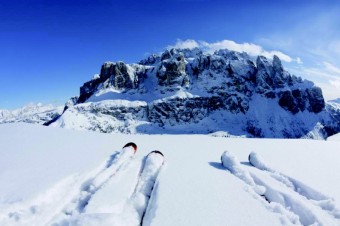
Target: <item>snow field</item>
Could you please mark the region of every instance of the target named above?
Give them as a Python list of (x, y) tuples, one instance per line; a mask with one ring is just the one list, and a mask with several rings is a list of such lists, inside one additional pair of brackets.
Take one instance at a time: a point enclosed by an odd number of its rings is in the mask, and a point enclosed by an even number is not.
[(279, 182), (268, 175), (263, 175), (257, 171), (256, 173), (252, 172), (251, 174), (256, 182), (256, 183), (265, 187), (267, 192), (264, 195), (269, 202), (274, 202), (280, 204), (285, 208), (298, 216), (299, 220), (302, 225), (314, 225), (335, 226), (340, 224), (340, 222), (319, 207), (310, 202), (304, 197), (286, 187), (285, 185)]
[(288, 187), (292, 189), (301, 195), (311, 200), (318, 201), (332, 201), (331, 198), (312, 188), (293, 178), (287, 176), (279, 172), (274, 169), (267, 166), (264, 162), (258, 155), (257, 153), (253, 152), (251, 152), (249, 156), (249, 160), (250, 164), (259, 169), (262, 170), (270, 172), (272, 177), (283, 183)]
[(305, 184), (304, 183), (293, 178), (285, 175), (269, 167), (260, 159), (256, 153), (252, 152), (249, 157), (250, 163), (260, 170), (259, 166), (263, 166), (262, 170), (270, 172), (270, 176), (278, 181), (282, 183), (295, 192), (301, 196), (306, 198), (312, 203), (317, 206), (326, 211), (333, 216), (338, 219), (340, 219), (340, 211), (336, 207), (334, 199), (324, 194)]
[[(0, 182), (0, 225), (7, 226), (56, 225), (60, 226), (81, 225), (137, 225), (140, 218), (134, 205), (128, 204), (136, 189), (144, 158), (151, 150), (160, 150), (166, 157), (166, 163), (158, 173), (144, 217), (142, 225), (152, 226), (183, 225), (208, 225), (253, 226), (300, 225), (303, 213), (307, 224), (313, 222), (320, 225), (339, 225), (336, 212), (340, 198), (340, 187), (338, 142), (334, 141), (253, 139), (238, 139), (197, 135), (142, 135), (100, 134), (88, 132), (79, 132), (62, 129), (21, 124), (0, 125)], [(221, 155), (226, 148), (235, 157), (230, 164), (240, 170), (246, 171), (255, 184), (266, 187), (265, 197), (270, 191), (273, 197), (283, 197), (285, 203), (268, 201), (257, 193), (250, 185), (231, 173), (221, 163)], [(125, 144), (132, 141), (138, 145), (138, 151), (127, 166), (122, 168), (106, 182), (95, 178), (108, 167), (112, 167), (117, 152)], [(76, 209), (77, 205), (67, 208), (84, 189), (95, 182), (97, 189), (80, 212)], [(275, 171), (260, 170), (250, 165), (248, 158), (251, 151), (257, 154), (260, 163)], [(294, 186), (288, 187), (281, 178), (285, 177)], [(142, 199), (136, 198), (136, 207), (144, 203)], [(66, 215), (68, 209), (72, 216)]]
[[(339, 225), (340, 221), (336, 218), (339, 218), (339, 212), (336, 208), (332, 199), (294, 179), (288, 177), (267, 166), (255, 152), (251, 152), (249, 155), (249, 163), (256, 168), (250, 167), (248, 169), (240, 164), (236, 157), (227, 151), (226, 151), (221, 155), (221, 160), (224, 166), (233, 174), (248, 184), (258, 193), (254, 184), (265, 187), (263, 195), (268, 202), (279, 204), (286, 208), (288, 213), (287, 217), (290, 218), (292, 223), (298, 223), (296, 220), (299, 219), (299, 222), (303, 225)], [(298, 216), (292, 218), (292, 214)], [(286, 214), (284, 211), (282, 214)]]
[(327, 138), (327, 141), (340, 141), (340, 133), (336, 134)]

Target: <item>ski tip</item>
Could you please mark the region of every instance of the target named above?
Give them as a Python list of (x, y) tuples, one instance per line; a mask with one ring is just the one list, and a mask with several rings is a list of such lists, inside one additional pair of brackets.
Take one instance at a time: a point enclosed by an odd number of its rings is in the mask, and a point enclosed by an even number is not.
[(251, 152), (248, 156), (248, 160), (250, 164), (251, 165), (255, 167), (256, 167), (257, 164), (258, 166), (259, 160), (257, 154), (255, 152)]
[(251, 166), (254, 166), (252, 162), (252, 157), (250, 153), (248, 156), (248, 161)]
[(126, 144), (125, 144), (123, 148), (130, 147), (132, 147), (134, 149), (134, 153), (136, 153), (137, 149), (137, 145), (135, 143), (131, 142), (130, 142)]
[(158, 154), (164, 157), (164, 154), (161, 152), (157, 150), (153, 150), (155, 151), (152, 151), (148, 154), (154, 153)]

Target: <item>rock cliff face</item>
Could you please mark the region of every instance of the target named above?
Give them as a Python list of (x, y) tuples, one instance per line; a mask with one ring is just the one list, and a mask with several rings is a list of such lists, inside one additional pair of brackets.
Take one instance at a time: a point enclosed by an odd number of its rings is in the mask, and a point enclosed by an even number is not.
[[(327, 112), (329, 112), (331, 116), (335, 122), (340, 122), (340, 99), (338, 98), (337, 100), (329, 101), (326, 106)], [(327, 134), (334, 134), (339, 132), (335, 126), (335, 130), (333, 130), (333, 127), (328, 128), (332, 131), (327, 132), (329, 133)]]
[[(339, 130), (339, 124), (327, 111), (321, 89), (317, 87), (311, 82), (292, 75), (284, 69), (279, 58), (275, 55), (272, 60), (259, 55), (256, 59), (246, 54), (227, 50), (220, 50), (211, 55), (198, 49), (170, 49), (159, 55), (154, 54), (136, 64), (126, 64), (122, 62), (108, 62), (103, 64), (99, 75), (84, 84), (80, 89), (80, 95), (73, 106), (69, 106), (61, 117), (51, 125), (79, 129), (87, 129), (105, 132), (151, 133), (209, 133), (219, 131), (224, 131), (231, 135), (255, 137), (301, 137), (324, 138)], [(85, 118), (86, 126), (81, 124), (77, 115)], [(105, 118), (105, 125), (111, 125), (104, 130), (100, 120)], [(100, 102), (105, 103), (98, 108)]]

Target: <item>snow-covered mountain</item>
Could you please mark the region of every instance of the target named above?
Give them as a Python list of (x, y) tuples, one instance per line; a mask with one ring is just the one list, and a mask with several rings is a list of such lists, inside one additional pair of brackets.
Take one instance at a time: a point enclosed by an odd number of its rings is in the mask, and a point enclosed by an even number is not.
[(63, 110), (63, 106), (55, 106), (51, 104), (49, 104), (45, 105), (40, 103), (36, 104), (32, 103), (24, 106), (21, 108), (13, 110), (4, 110), (0, 109), (0, 124), (7, 123), (23, 122), (27, 123), (38, 124), (43, 124), (52, 120), (52, 119), (57, 117), (61, 115)]
[(340, 103), (339, 103), (336, 101), (328, 101), (326, 105), (326, 108), (327, 110), (331, 115), (334, 119), (334, 120), (339, 122), (340, 120)]
[(284, 69), (279, 58), (275, 55), (272, 60), (259, 55), (256, 59), (246, 54), (227, 50), (219, 50), (212, 54), (196, 49), (175, 49), (167, 50), (161, 54), (154, 54), (136, 64), (126, 64), (122, 62), (107, 62), (103, 64), (99, 75), (84, 84), (80, 89), (80, 95), (78, 99), (73, 99), (61, 117), (53, 122), (51, 126), (85, 130), (91, 130), (104, 132), (143, 133), (176, 133), (180, 134), (197, 133), (214, 133), (220, 131), (233, 136), (262, 137), (293, 138), (303, 137), (321, 139), (340, 131), (340, 123), (327, 111), (321, 89), (311, 82), (292, 75)]

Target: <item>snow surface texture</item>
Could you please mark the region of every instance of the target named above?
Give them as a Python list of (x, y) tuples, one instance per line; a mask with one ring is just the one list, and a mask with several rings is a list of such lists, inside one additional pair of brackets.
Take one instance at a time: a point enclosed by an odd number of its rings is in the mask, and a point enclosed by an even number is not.
[(225, 167), (233, 174), (239, 178), (244, 181), (254, 189), (254, 191), (260, 195), (264, 195), (264, 194), (266, 191), (265, 187), (256, 185), (256, 184), (253, 179), (248, 172), (242, 169), (241, 165), (235, 156), (234, 156), (227, 151), (226, 151), (222, 154), (221, 159), (221, 161), (224, 167)]
[[(142, 209), (148, 199), (142, 225), (152, 226), (193, 225), (267, 226), (286, 225), (339, 225), (338, 211), (340, 196), (340, 186), (338, 141), (284, 140), (260, 139), (239, 139), (215, 137), (203, 135), (138, 135), (104, 134), (66, 130), (55, 128), (24, 124), (5, 124), (0, 126), (0, 181), (4, 182), (0, 185), (0, 226), (59, 225), (136, 225), (140, 222)], [(138, 151), (131, 157), (128, 151), (124, 154), (119, 151), (123, 145), (132, 141), (138, 145)], [(145, 159), (150, 150), (160, 149), (166, 158), (166, 162), (160, 171), (156, 170), (163, 162), (159, 155), (153, 155), (149, 160)], [(265, 188), (263, 196), (254, 190), (255, 186)], [(257, 151), (250, 156), (251, 163), (260, 168), (253, 167), (248, 160), (251, 150)], [(223, 154), (223, 166), (221, 162), (221, 152), (227, 148), (229, 152)], [(119, 155), (129, 160), (123, 164)], [(86, 196), (88, 202), (79, 202)], [(148, 194), (153, 186), (150, 200)], [(121, 165), (117, 171), (116, 163)]]
[[(125, 204), (110, 214), (107, 214), (108, 212), (95, 213), (95, 211), (90, 209), (85, 209), (90, 202), (91, 196), (97, 196), (97, 192), (107, 183), (109, 183), (109, 179), (121, 170), (124, 164), (129, 163), (134, 152), (132, 148), (124, 148), (122, 152), (116, 157), (114, 157), (114, 161), (104, 170), (109, 173), (101, 172), (88, 182), (87, 181), (81, 190), (80, 197), (77, 198), (75, 203), (72, 203), (71, 207), (67, 207), (64, 216), (58, 216), (57, 221), (52, 219), (52, 226), (81, 225), (115, 225), (140, 226), (147, 208), (153, 209), (152, 204), (148, 206), (151, 194), (159, 172), (164, 162), (163, 156), (152, 152), (144, 159), (141, 173), (138, 177), (138, 181), (132, 194), (128, 199), (122, 200)], [(129, 194), (129, 190), (124, 191), (120, 190), (120, 197), (126, 197), (125, 193)], [(114, 201), (118, 201), (119, 197), (115, 197)], [(68, 210), (71, 209), (78, 213), (71, 212)], [(148, 221), (148, 216), (143, 220)], [(117, 170), (111, 170), (111, 166)], [(114, 192), (114, 186), (110, 193)], [(116, 186), (121, 186), (121, 184), (116, 184)], [(112, 204), (116, 206), (117, 202)], [(107, 193), (106, 195), (110, 197)]]
[[(250, 169), (248, 172), (248, 169), (240, 164), (236, 157), (227, 151), (226, 151), (221, 155), (221, 160), (224, 166), (233, 174), (251, 186), (258, 195), (263, 195), (270, 204), (274, 210), (279, 204), (287, 210), (281, 213), (285, 214), (288, 212), (287, 217), (293, 224), (312, 225), (340, 225), (340, 211), (336, 207), (333, 199), (319, 192), (299, 181), (289, 177), (267, 166), (259, 157), (256, 153), (251, 152), (249, 156), (249, 163), (261, 171)], [(259, 193), (257, 186), (264, 186), (263, 193)]]
[[(135, 151), (132, 146), (124, 148), (120, 151), (114, 153), (94, 171), (90, 172), (88, 178), (81, 177), (67, 178), (45, 192), (42, 196), (35, 200), (38, 204), (32, 205), (26, 211), (24, 208), (13, 212), (9, 211), (7, 217), (1, 216), (1, 225), (51, 225), (55, 226), (74, 225), (128, 225), (126, 226), (140, 225), (147, 210), (148, 205), (152, 190), (156, 181), (157, 176), (164, 162), (164, 158), (162, 155), (152, 152), (142, 160), (143, 165), (134, 164), (133, 159)], [(104, 193), (106, 201), (108, 196), (113, 198), (111, 208), (115, 211), (108, 211), (102, 208), (102, 205), (98, 205), (97, 197), (103, 196)], [(125, 184), (134, 187), (133, 193), (129, 188), (125, 190), (119, 189)], [(134, 180), (126, 180), (125, 176), (133, 176)], [(60, 194), (56, 194), (57, 189), (65, 189)], [(106, 191), (102, 191), (109, 188), (112, 195)], [(70, 180), (74, 179), (75, 184), (72, 185)], [(131, 169), (135, 172), (131, 175)], [(10, 209), (16, 206), (9, 206)], [(49, 204), (47, 199), (51, 199)], [(131, 162), (134, 166), (130, 167)], [(146, 216), (145, 221), (149, 220)]]
[(321, 89), (317, 87), (311, 82), (292, 75), (284, 69), (279, 58), (275, 56), (271, 61), (260, 55), (255, 59), (246, 54), (227, 50), (221, 50), (211, 54), (198, 49), (174, 49), (166, 51), (160, 55), (153, 55), (137, 64), (126, 64), (122, 62), (107, 62), (102, 65), (100, 74), (84, 84), (80, 89), (80, 95), (77, 100), (73, 99), (72, 103), (58, 120), (51, 124), (53, 126), (81, 130), (89, 130), (109, 133), (182, 134), (207, 134), (222, 131), (230, 136), (293, 138), (301, 138), (324, 139), (328, 136), (340, 131), (340, 120), (333, 116), (326, 108)]
[(62, 114), (63, 108), (63, 106), (59, 106), (57, 107), (53, 105), (49, 104), (50, 105), (44, 105), (40, 103), (36, 104), (29, 104), (21, 108), (14, 110), (4, 110), (0, 109), (0, 124), (7, 123), (23, 122), (27, 123), (38, 124), (43, 124)]
[(328, 138), (327, 139), (327, 140), (332, 141), (340, 141), (340, 133), (336, 134)]

